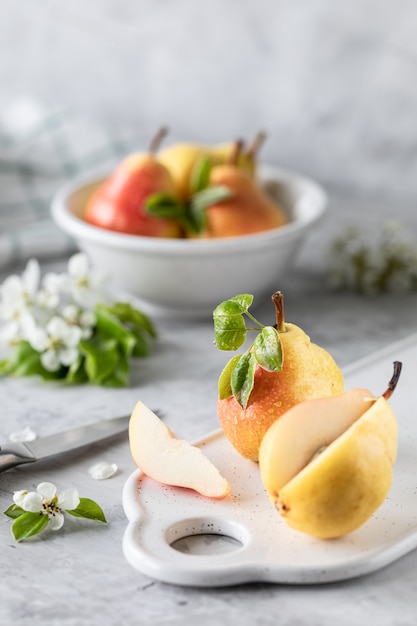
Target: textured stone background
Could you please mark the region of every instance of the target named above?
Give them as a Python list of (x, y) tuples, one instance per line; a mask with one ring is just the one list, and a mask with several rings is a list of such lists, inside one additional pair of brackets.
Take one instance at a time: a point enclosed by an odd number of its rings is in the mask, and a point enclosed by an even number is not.
[(264, 160), (304, 171), (329, 186), (349, 193), (413, 200), (417, 193), (417, 115), (417, 4), (412, 0), (351, 0), (348, 4), (326, 0), (136, 0), (72, 0), (70, 4), (51, 0), (0, 0), (0, 107), (23, 95), (37, 96), (49, 105), (70, 107), (101, 122), (119, 125), (146, 141), (161, 124), (169, 124), (172, 138), (212, 141), (252, 135), (261, 127), (270, 135), (262, 154)]

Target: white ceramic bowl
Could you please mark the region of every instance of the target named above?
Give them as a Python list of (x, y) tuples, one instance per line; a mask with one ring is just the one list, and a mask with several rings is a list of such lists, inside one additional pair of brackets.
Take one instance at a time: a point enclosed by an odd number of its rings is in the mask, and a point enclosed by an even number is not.
[(77, 179), (67, 184), (56, 193), (52, 202), (52, 215), (57, 225), (74, 239), (81, 250), (87, 253), (93, 264), (108, 275), (111, 287), (117, 291), (131, 293), (145, 312), (158, 316), (210, 317), (214, 308), (222, 301), (240, 293), (254, 294), (255, 302), (279, 289), (284, 289), (283, 281), (287, 272), (307, 235), (326, 210), (327, 198), (323, 188), (312, 180), (296, 173), (260, 163), (258, 173), (259, 179), (280, 202), (288, 214), (289, 223), (282, 227), (256, 234), (232, 238), (193, 240), (153, 238), (121, 234), (91, 226), (82, 219), (87, 198), (104, 178)]

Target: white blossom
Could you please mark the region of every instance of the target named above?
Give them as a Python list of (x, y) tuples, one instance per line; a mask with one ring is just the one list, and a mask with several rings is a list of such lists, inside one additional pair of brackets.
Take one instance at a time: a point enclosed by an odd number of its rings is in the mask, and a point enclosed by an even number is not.
[(25, 511), (30, 512), (40, 513), (49, 517), (49, 527), (53, 530), (57, 530), (63, 526), (64, 518), (62, 511), (68, 510), (70, 511), (77, 508), (80, 502), (78, 491), (74, 488), (70, 488), (58, 495), (54, 484), (49, 482), (42, 482), (37, 487), (36, 492), (30, 492), (23, 490), (15, 492), (13, 498), (14, 503)]
[(86, 307), (91, 307), (99, 303), (103, 303), (108, 299), (105, 293), (105, 279), (104, 275), (97, 271), (90, 268), (88, 257), (83, 253), (77, 253), (70, 258), (68, 264), (68, 274), (70, 281), (70, 286), (71, 294), (75, 302), (81, 306)]
[(27, 334), (27, 339), (34, 350), (41, 353), (41, 364), (49, 371), (57, 371), (61, 365), (69, 366), (75, 361), (78, 356), (78, 346), (82, 336), (82, 331), (80, 327), (69, 325), (62, 317), (54, 316), (47, 324), (45, 328), (38, 326), (33, 326)]
[(10, 343), (14, 343), (20, 341), (24, 335), (23, 328), (28, 318), (32, 316), (32, 309), (35, 304), (37, 291), (39, 286), (40, 276), (40, 270), (38, 262), (33, 259), (28, 262), (22, 276), (12, 275), (6, 278), (4, 282), (0, 285), (0, 321), (6, 322), (0, 330), (0, 339), (5, 342)]
[(74, 304), (68, 304), (62, 311), (63, 317), (68, 324), (73, 326), (77, 325), (81, 328), (82, 338), (84, 339), (88, 339), (92, 336), (96, 321), (96, 316), (92, 310), (84, 310)]

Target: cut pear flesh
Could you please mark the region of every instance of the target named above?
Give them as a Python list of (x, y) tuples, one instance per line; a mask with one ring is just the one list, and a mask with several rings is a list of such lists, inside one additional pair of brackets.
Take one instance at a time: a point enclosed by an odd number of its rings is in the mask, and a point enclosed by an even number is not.
[(165, 484), (192, 489), (205, 496), (215, 498), (225, 498), (230, 492), (230, 484), (220, 473), (218, 469), (203, 453), (201, 449), (177, 437), (160, 418), (143, 403), (138, 401), (132, 413), (129, 424), (129, 440), (131, 453), (135, 462), (144, 474), (158, 482)]
[(274, 490), (278, 491), (286, 484), (330, 444), (339, 437), (373, 405), (375, 401), (370, 391), (366, 389), (352, 389), (342, 394), (328, 398), (304, 401), (290, 409), (269, 428), (261, 443), (260, 468), (267, 483), (266, 488), (273, 479)]
[[(384, 397), (372, 400), (369, 390), (355, 389), (336, 397), (305, 402), (287, 413), (267, 431), (260, 452), (260, 471), (267, 492), (286, 522), (293, 528), (320, 538), (334, 538), (356, 530), (366, 521), (384, 501), (392, 484), (392, 471), (397, 449), (397, 425), (394, 413)], [(287, 461), (290, 467), (283, 467)]]

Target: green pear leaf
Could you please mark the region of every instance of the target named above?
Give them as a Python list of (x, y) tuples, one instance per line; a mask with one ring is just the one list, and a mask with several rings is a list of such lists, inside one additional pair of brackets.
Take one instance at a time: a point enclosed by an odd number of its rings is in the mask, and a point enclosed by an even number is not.
[(213, 165), (212, 159), (207, 155), (201, 155), (196, 161), (193, 166), (191, 172), (190, 181), (190, 185), (191, 193), (194, 194), (201, 191), (209, 186), (210, 182), (210, 176)]
[(246, 341), (246, 325), (243, 317), (253, 300), (253, 296), (249, 294), (240, 294), (219, 304), (213, 312), (215, 343), (219, 350), (236, 350)]
[(191, 224), (193, 232), (197, 234), (204, 232), (207, 224), (207, 216), (206, 209), (212, 205), (219, 203), (231, 197), (234, 194), (226, 187), (219, 186), (215, 187), (209, 187), (198, 192), (191, 196), (188, 205), (188, 218)]
[(222, 400), (226, 399), (232, 396), (233, 394), (231, 383), (231, 379), (232, 373), (237, 363), (240, 359), (241, 355), (235, 355), (227, 364), (222, 371), (219, 378), (218, 383), (218, 387), (219, 399)]
[(235, 194), (226, 186), (216, 186), (204, 189), (196, 193), (191, 197), (190, 204), (190, 209), (193, 214), (203, 211), (210, 206), (221, 202), (230, 198)]
[(231, 386), (233, 394), (239, 404), (245, 409), (249, 400), (250, 395), (254, 386), (254, 377), (256, 366), (256, 360), (253, 351), (248, 351), (240, 357), (235, 366), (232, 372), (231, 379)]
[(253, 345), (253, 349), (256, 360), (263, 369), (272, 372), (278, 372), (282, 371), (283, 357), (282, 345), (279, 333), (276, 328), (266, 325), (255, 339)]
[(183, 217), (184, 213), (184, 206), (178, 198), (171, 194), (163, 193), (150, 194), (145, 203), (145, 210), (151, 215), (155, 217), (177, 219)]

